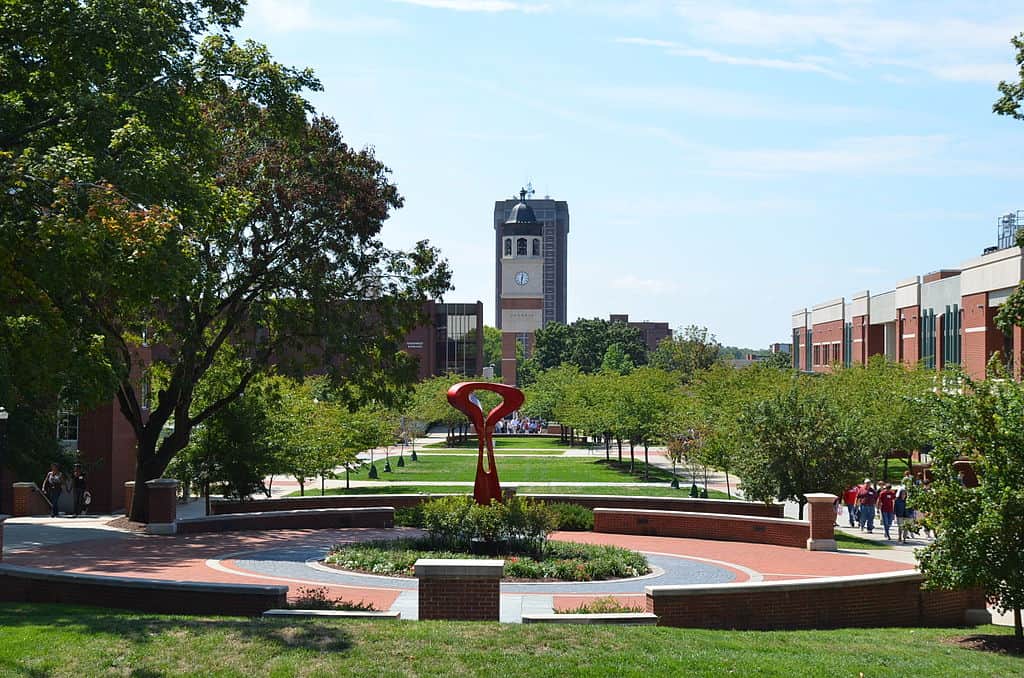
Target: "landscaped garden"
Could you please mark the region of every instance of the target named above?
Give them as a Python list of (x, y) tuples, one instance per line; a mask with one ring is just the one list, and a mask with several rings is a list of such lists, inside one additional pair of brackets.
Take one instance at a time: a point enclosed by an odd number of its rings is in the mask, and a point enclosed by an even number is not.
[[(564, 451), (570, 449), (579, 449), (579, 447), (573, 448), (567, 443), (558, 438), (542, 436), (527, 435), (515, 437), (508, 437), (494, 436), (493, 443), (495, 451), (502, 449), (521, 449), (533, 451), (542, 450), (553, 450)], [(466, 440), (450, 445), (444, 441), (426, 444), (427, 449), (478, 449), (478, 442), (475, 436), (471, 436)], [(581, 447), (585, 449), (586, 445)]]
[(480, 624), (472, 623), (264, 619), (152, 615), (72, 606), (0, 603), (0, 675), (89, 678), (95, 676), (277, 676), (335, 675), (358, 676), (442, 676), (461, 675), (554, 677), (577, 676), (742, 676), (832, 678), (839, 676), (994, 677), (1020, 675), (1024, 668), (1022, 657), (966, 649), (973, 644), (1011, 638), (1012, 629), (990, 626), (975, 628), (886, 628), (882, 609), (877, 628), (822, 631), (747, 632), (645, 627)]
[[(668, 483), (673, 479), (670, 472), (655, 466), (648, 467), (648, 475), (645, 480), (642, 459), (635, 464), (633, 473), (629, 472), (628, 460), (620, 463), (613, 459), (572, 458), (528, 457), (516, 456), (503, 459), (496, 465), (501, 482), (607, 482), (616, 483), (631, 482), (635, 483), (646, 482)], [(473, 482), (476, 471), (476, 455), (444, 456), (423, 455), (417, 462), (406, 462), (405, 466), (399, 468), (396, 463), (391, 463), (392, 473), (383, 473), (381, 460), (375, 460), (379, 474), (378, 480), (399, 483), (404, 481), (451, 482)], [(364, 478), (365, 467), (352, 474), (353, 478)]]
[(397, 513), (396, 522), (422, 528), (428, 532), (427, 537), (335, 545), (325, 559), (326, 564), (342, 569), (387, 576), (414, 576), (414, 563), (420, 558), (473, 559), (485, 554), (502, 556), (505, 561), (504, 577), (508, 580), (542, 580), (587, 581), (628, 578), (645, 575), (651, 571), (646, 559), (642, 554), (618, 547), (549, 541), (546, 537), (555, 530), (588, 530), (593, 528), (593, 517), (590, 509), (568, 504), (552, 504), (515, 497), (503, 503), (480, 505), (470, 498), (461, 496), (435, 499)]

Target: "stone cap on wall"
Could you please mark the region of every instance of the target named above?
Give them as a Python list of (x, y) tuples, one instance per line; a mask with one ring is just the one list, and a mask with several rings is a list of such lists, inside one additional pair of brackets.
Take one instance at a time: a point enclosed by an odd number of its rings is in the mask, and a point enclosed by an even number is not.
[(488, 578), (499, 579), (503, 576), (504, 560), (439, 559), (418, 559), (414, 565), (416, 578)]
[(38, 488), (37, 484), (33, 482), (16, 482), (11, 485), (14, 488)]
[(826, 493), (808, 493), (803, 495), (807, 500), (808, 503), (826, 503), (824, 502), (832, 503), (838, 498), (837, 495)]
[(657, 625), (658, 618), (654, 613), (604, 613), (582, 614), (535, 614), (522, 616), (522, 624), (528, 624), (539, 623), (556, 624), (596, 625), (600, 624), (619, 625)]
[(179, 484), (179, 480), (168, 478), (159, 478), (144, 482), (146, 486), (152, 488), (164, 487), (177, 488)]
[(753, 582), (716, 584), (701, 584), (670, 586), (645, 586), (645, 594), (654, 597), (665, 597), (716, 594), (738, 594), (745, 595), (757, 592), (845, 588), (859, 586), (869, 583), (875, 583), (924, 582), (924, 576), (916, 570), (904, 570), (895, 572), (829, 577), (810, 580)]

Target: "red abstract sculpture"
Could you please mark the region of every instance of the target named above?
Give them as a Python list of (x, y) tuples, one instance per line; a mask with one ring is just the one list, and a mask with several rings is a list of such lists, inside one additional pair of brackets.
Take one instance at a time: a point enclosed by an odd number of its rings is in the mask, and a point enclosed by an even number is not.
[[(492, 437), (495, 424), (505, 416), (517, 410), (524, 403), (524, 394), (517, 388), (503, 384), (487, 382), (462, 382), (454, 385), (447, 391), (447, 399), (452, 406), (466, 414), (474, 426), (478, 439), (478, 459), (474, 490), (474, 498), (479, 504), (489, 505), (492, 500), (503, 501), (495, 463)], [(484, 417), (482, 405), (473, 393), (477, 390), (485, 390), (497, 393), (503, 397), (503, 401)], [(487, 469), (484, 468), (483, 455), (485, 444), (487, 449)]]

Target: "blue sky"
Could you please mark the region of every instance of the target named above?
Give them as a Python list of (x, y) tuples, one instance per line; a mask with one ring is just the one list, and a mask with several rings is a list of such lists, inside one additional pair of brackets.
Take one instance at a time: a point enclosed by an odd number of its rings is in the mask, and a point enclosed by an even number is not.
[(493, 324), (493, 203), (531, 180), (538, 193), (568, 201), (570, 210), (568, 311), (570, 319), (628, 312), (632, 319), (708, 326), (724, 343), (757, 347), (789, 339), (791, 310), (862, 290), (886, 291), (903, 278), (958, 264), (994, 242), (997, 215), (1024, 207), (1021, 185), (1024, 123), (991, 114), (998, 81), (1018, 76), (1010, 37), (1024, 30), (1024, 5), (1012, 2), (873, 2), (869, 0), (766, 2), (546, 0), (253, 0), (240, 34), (266, 43), (284, 64), (314, 67), (326, 89), (312, 97), (319, 110), (337, 119), (353, 146), (373, 145), (407, 201), (384, 227), (387, 244), (402, 248), (425, 236), (442, 249), (455, 271), (450, 301), (484, 301), (486, 323)]

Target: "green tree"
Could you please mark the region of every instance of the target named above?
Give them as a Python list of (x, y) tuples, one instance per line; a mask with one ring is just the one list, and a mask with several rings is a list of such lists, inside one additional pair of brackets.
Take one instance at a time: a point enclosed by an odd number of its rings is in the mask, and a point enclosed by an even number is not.
[[(921, 569), (931, 585), (949, 588), (980, 588), (1004, 610), (1013, 609), (1015, 633), (1018, 640), (1024, 638), (1021, 615), (1024, 604), (1024, 385), (1002, 378), (976, 382), (960, 374), (960, 388), (938, 390), (930, 398), (930, 430), (934, 443), (931, 489), (913, 498), (935, 528), (936, 540), (917, 552)], [(979, 481), (978, 487), (969, 488), (961, 485), (954, 463), (962, 459), (972, 461)]]
[(657, 440), (665, 440), (674, 405), (673, 398), (678, 388), (678, 382), (673, 376), (663, 370), (647, 366), (617, 378), (618, 385), (617, 412), (630, 441), (630, 472), (634, 468), (633, 443), (642, 445), (644, 452), (644, 479), (649, 479), (649, 446)]
[(720, 360), (721, 346), (713, 334), (705, 328), (692, 325), (662, 340), (651, 354), (649, 360), (651, 365), (676, 374), (685, 382), (691, 381), (697, 373), (710, 367)]
[[(295, 375), (318, 365), (329, 368), (344, 396), (386, 401), (413, 378), (412, 362), (399, 350), (401, 338), (417, 321), (422, 302), (447, 290), (450, 272), (426, 242), (405, 253), (386, 249), (378, 238), (383, 221), (402, 202), (385, 169), (368, 148), (357, 152), (345, 144), (333, 120), (315, 116), (301, 92), (320, 87), (309, 71), (283, 67), (259, 44), (236, 45), (228, 32), (241, 21), (243, 3), (230, 0), (167, 1), (128, 12), (122, 4), (96, 1), (70, 4), (17, 1), (4, 4), (2, 56), (5, 104), (0, 115), (0, 169), (7, 189), (0, 199), (0, 277), (19, 281), (32, 301), (2, 299), (5, 314), (15, 317), (36, 313), (42, 299), (57, 328), (75, 328), (65, 341), (87, 348), (91, 337), (102, 336), (102, 357), (117, 382), (116, 396), (137, 440), (136, 491), (131, 518), (145, 520), (145, 481), (160, 476), (196, 428), (233, 402), (274, 361)], [(248, 366), (221, 398), (198, 408), (194, 396), (221, 351), (228, 344), (239, 344)], [(153, 408), (145, 412), (136, 381), (140, 358), (134, 348), (144, 340), (161, 347), (167, 373)]]
[(490, 365), (494, 366), (495, 376), (502, 376), (501, 370), (502, 352), (502, 333), (499, 329), (485, 325), (483, 333), (483, 362), (485, 366)]
[(836, 492), (848, 486), (868, 464), (868, 457), (857, 437), (856, 425), (827, 399), (800, 381), (795, 381), (784, 391), (750, 406), (739, 419), (740, 428), (745, 432), (735, 465), (742, 478), (745, 496), (749, 499), (768, 502), (774, 499), (796, 501), (799, 505), (799, 516), (802, 520), (807, 492), (829, 491)]
[(619, 374), (628, 374), (636, 367), (620, 343), (612, 343), (607, 349), (602, 360), (601, 371)]
[(611, 345), (618, 344), (633, 365), (642, 365), (647, 363), (646, 348), (640, 330), (620, 322), (596, 319), (580, 319), (568, 325), (557, 323), (549, 323), (535, 334), (535, 346), (532, 357), (541, 371), (566, 363), (575, 365), (587, 374), (600, 371), (605, 355)]

